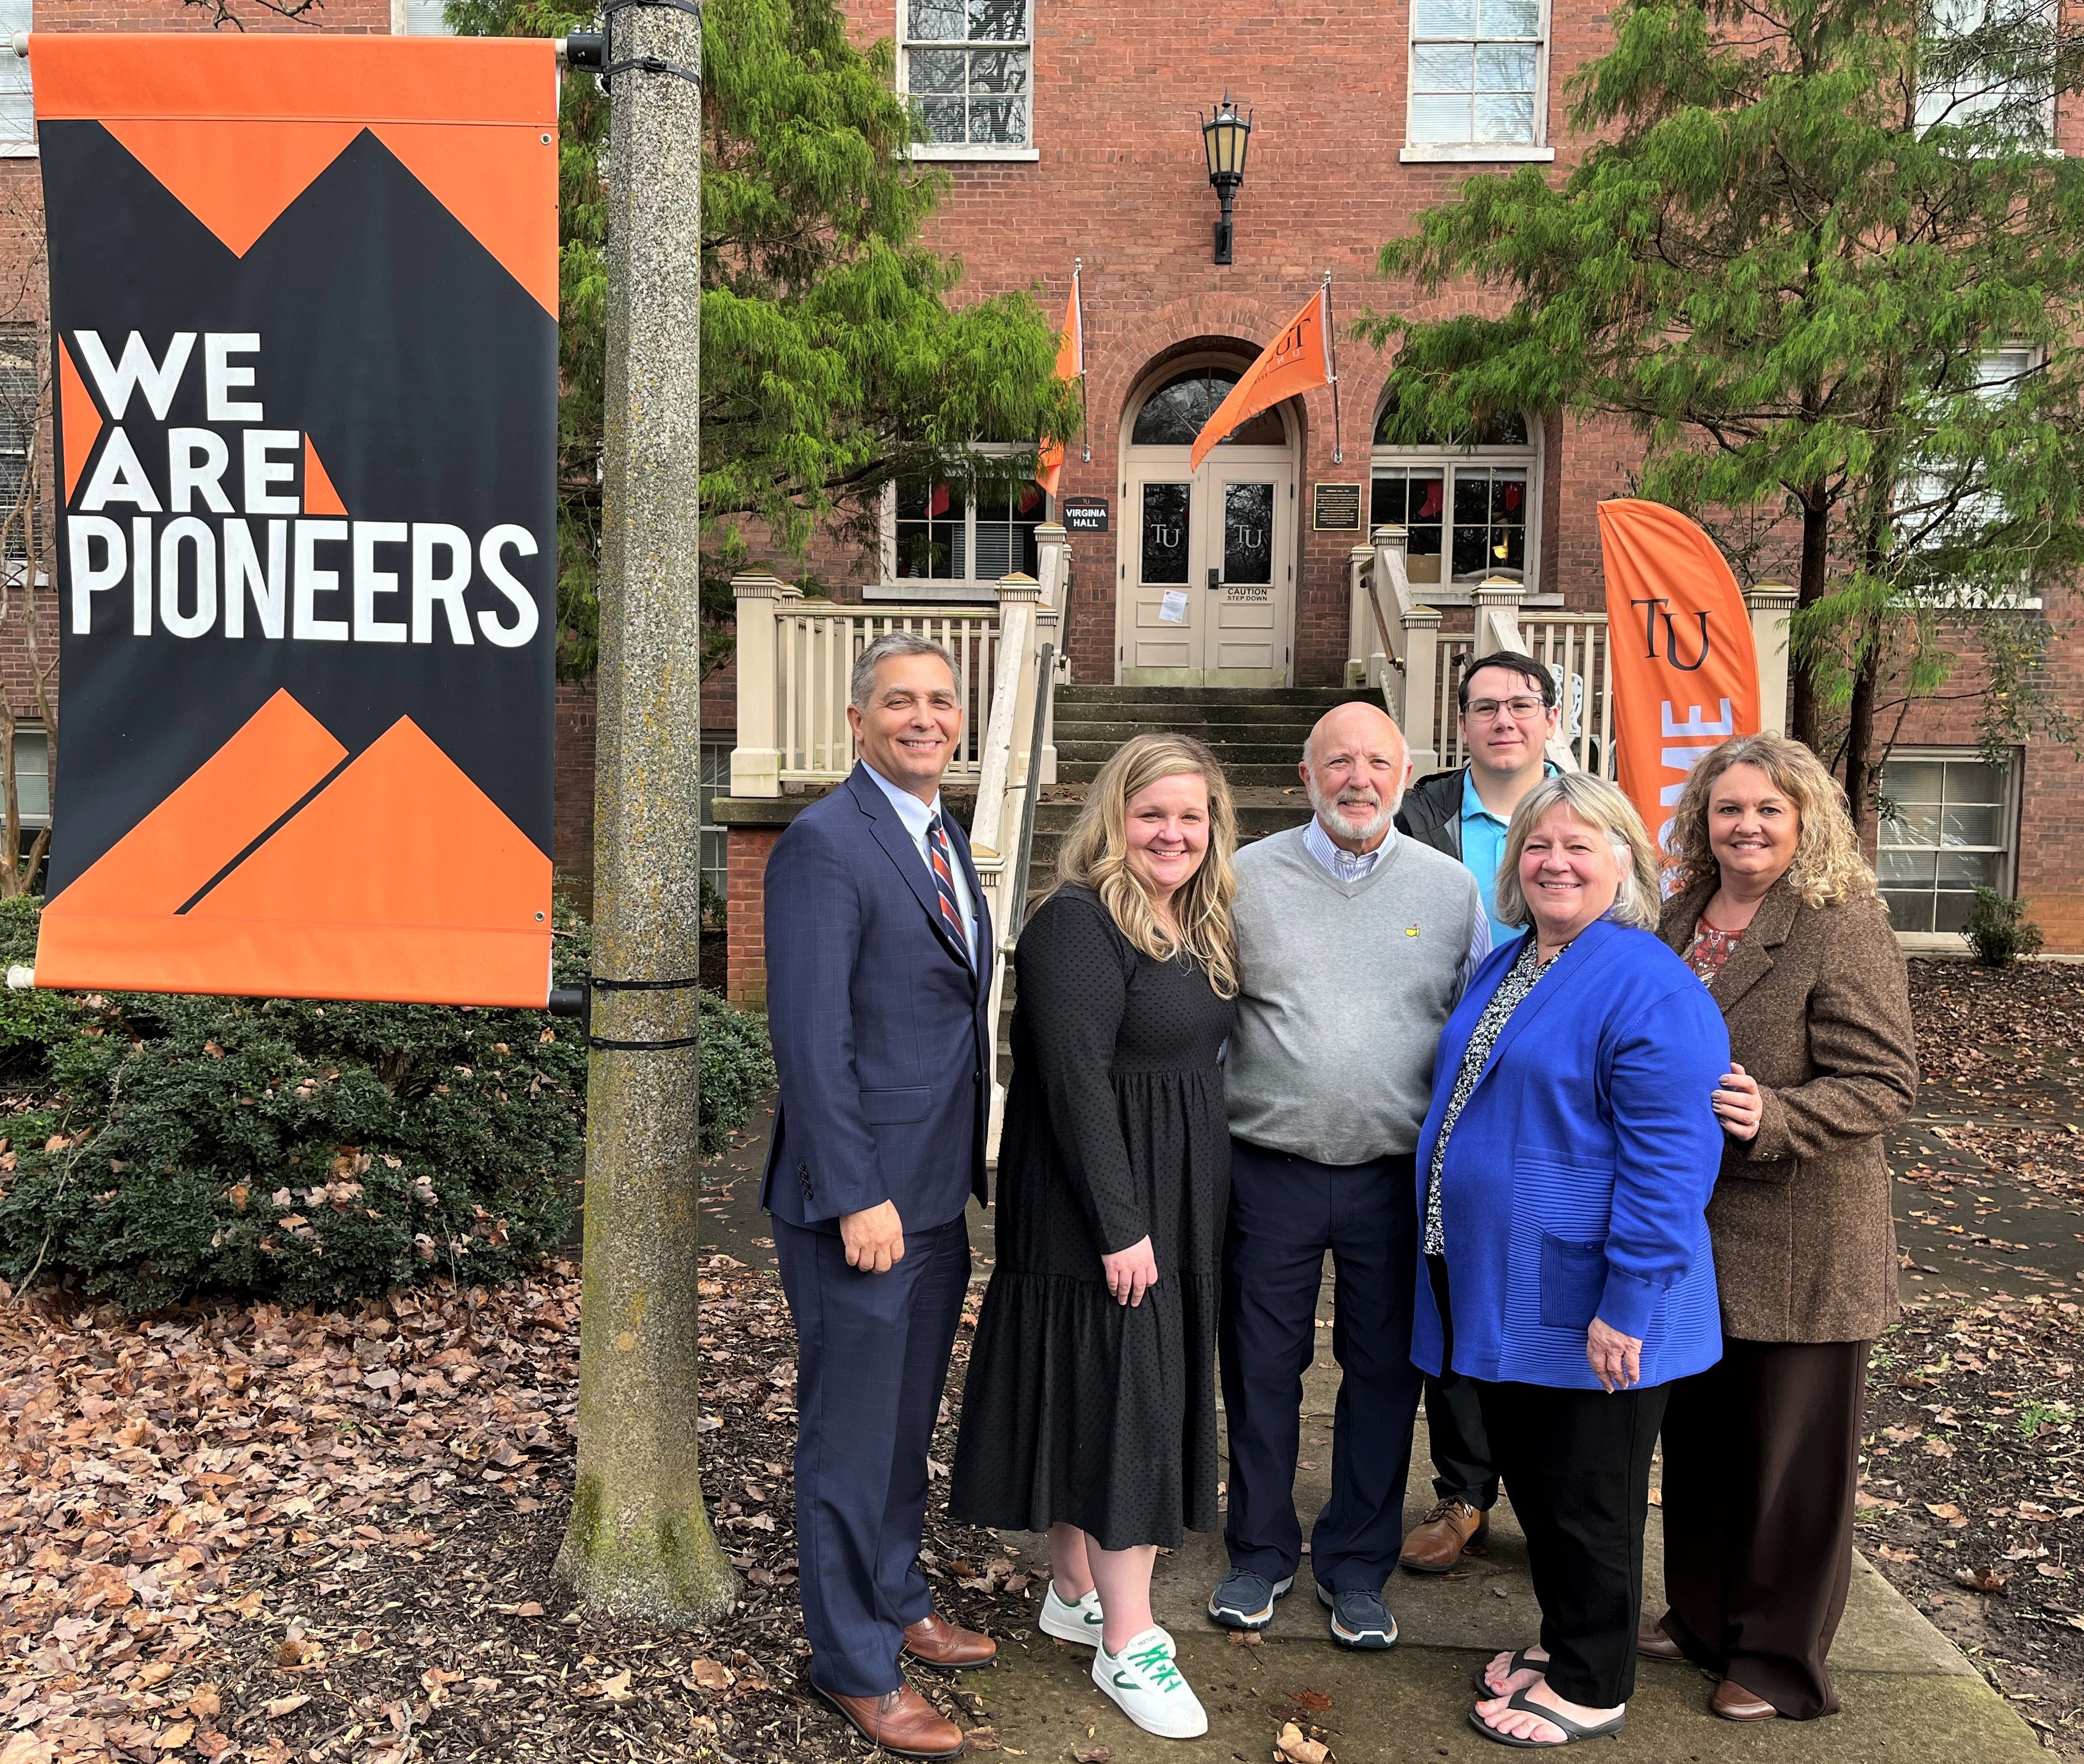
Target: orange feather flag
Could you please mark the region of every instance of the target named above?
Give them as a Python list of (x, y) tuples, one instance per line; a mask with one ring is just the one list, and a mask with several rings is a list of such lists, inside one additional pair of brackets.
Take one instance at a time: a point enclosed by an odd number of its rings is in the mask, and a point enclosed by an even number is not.
[(1335, 382), (1328, 287), (1321, 287), (1290, 323), (1260, 355), (1210, 417), (1194, 442), (1191, 455), (1191, 467), (1197, 470), (1207, 454), (1235, 429), (1253, 417), (1291, 396)]
[(1619, 781), (1662, 850), (1688, 773), (1702, 755), (1733, 735), (1756, 733), (1761, 726), (1760, 687), (1755, 641), (1743, 594), (1719, 549), (1704, 531), (1675, 510), (1641, 499), (1615, 499), (1597, 506), (1604, 567)]
[[(1056, 376), (1062, 381), (1082, 379), (1085, 373), (1079, 266), (1075, 264), (1056, 365)], [(1056, 497), (1065, 452), (1062, 442), (1044, 438), (1040, 445), (1040, 467), (1035, 480), (1050, 497)]]

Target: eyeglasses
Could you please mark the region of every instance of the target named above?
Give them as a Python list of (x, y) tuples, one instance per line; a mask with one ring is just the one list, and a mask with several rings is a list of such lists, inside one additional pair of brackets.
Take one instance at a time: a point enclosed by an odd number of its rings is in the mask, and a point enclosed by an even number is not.
[(1514, 721), (1527, 721), (1541, 714), (1545, 709), (1544, 701), (1535, 696), (1517, 696), (1503, 701), (1485, 699), (1471, 701), (1466, 708), (1465, 715), (1475, 720), (1485, 722), (1494, 719), (1501, 709), (1507, 711)]

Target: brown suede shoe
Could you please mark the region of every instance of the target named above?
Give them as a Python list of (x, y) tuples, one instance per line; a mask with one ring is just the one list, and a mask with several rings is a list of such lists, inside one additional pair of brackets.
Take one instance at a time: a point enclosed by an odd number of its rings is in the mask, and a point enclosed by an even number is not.
[(1715, 1715), (1734, 1721), (1754, 1721), (1775, 1718), (1778, 1712), (1774, 1707), (1732, 1680), (1726, 1678), (1716, 1686), (1711, 1701), (1711, 1711)]
[(996, 1656), (996, 1643), (990, 1638), (956, 1626), (935, 1611), (904, 1629), (904, 1652), (929, 1665), (957, 1669), (965, 1669), (993, 1665)]
[(960, 1757), (967, 1744), (960, 1728), (940, 1715), (909, 1684), (878, 1697), (849, 1697), (825, 1691), (813, 1682), (811, 1687), (820, 1698), (834, 1708), (874, 1745), (901, 1757), (941, 1761)]
[(1451, 1500), (1439, 1502), (1405, 1538), (1400, 1558), (1401, 1567), (1418, 1572), (1442, 1575), (1453, 1567), (1465, 1551), (1480, 1553), (1488, 1541), (1489, 1515), (1468, 1502)]
[(1665, 1661), (1681, 1661), (1686, 1657), (1679, 1645), (1663, 1628), (1659, 1621), (1645, 1619), (1639, 1625), (1637, 1650), (1640, 1656)]

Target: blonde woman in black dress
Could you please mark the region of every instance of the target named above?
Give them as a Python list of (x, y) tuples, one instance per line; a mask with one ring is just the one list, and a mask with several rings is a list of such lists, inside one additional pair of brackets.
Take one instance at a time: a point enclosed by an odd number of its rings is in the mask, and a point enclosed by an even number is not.
[(1157, 1549), (1178, 1547), (1184, 1529), (1217, 1529), (1218, 1446), (1212, 1362), (1230, 1151), (1219, 1054), (1235, 1022), (1235, 808), (1218, 764), (1202, 743), (1176, 734), (1147, 734), (1127, 742), (1102, 769), (1058, 859), (1059, 885), (1036, 912), (1018, 944), (1013, 1065), (999, 1158), (995, 1267), (983, 1305), (967, 1382), (950, 1507), (957, 1519), (998, 1529), (1048, 1531), (1053, 1570), (1040, 1618), (1044, 1631), (1096, 1648), (1092, 1679), (1139, 1727), (1167, 1738), (1204, 1734), (1207, 1719), (1152, 1615), (1149, 1587)]

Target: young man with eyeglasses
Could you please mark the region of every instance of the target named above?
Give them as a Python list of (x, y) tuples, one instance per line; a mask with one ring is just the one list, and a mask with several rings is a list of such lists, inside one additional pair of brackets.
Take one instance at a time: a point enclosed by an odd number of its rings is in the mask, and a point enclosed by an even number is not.
[[(1502, 924), (1496, 914), (1496, 878), (1509, 823), (1519, 804), (1556, 768), (1546, 759), (1546, 745), (1561, 724), (1557, 688), (1546, 666), (1526, 654), (1501, 650), (1476, 659), (1464, 670), (1457, 691), (1465, 767), (1429, 775), (1411, 788), (1395, 821), (1397, 830), (1459, 861), (1474, 877), (1495, 944), (1519, 938), (1522, 928)], [(1451, 1570), (1465, 1550), (1482, 1547), (1499, 1487), (1474, 1387), (1457, 1373), (1425, 1380), (1425, 1402), (1434, 1477), (1435, 1506), (1404, 1539), (1399, 1562), (1408, 1571), (1438, 1574)]]

